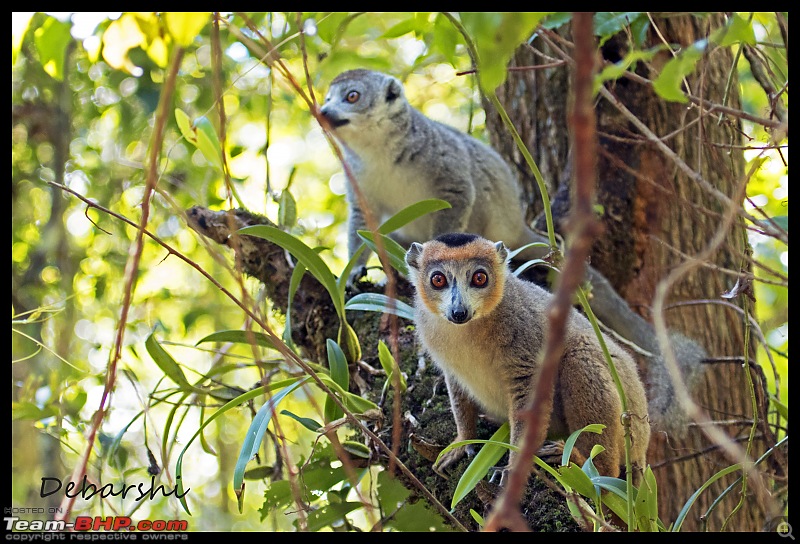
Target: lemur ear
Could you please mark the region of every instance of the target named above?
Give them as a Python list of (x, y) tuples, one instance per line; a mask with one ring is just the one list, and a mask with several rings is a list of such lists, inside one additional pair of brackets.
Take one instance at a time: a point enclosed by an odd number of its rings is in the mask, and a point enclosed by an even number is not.
[(419, 259), (423, 250), (423, 246), (417, 242), (413, 242), (410, 247), (405, 256), (405, 261), (409, 268), (417, 270), (419, 267)]
[(495, 242), (495, 247), (497, 251), (498, 256), (503, 263), (507, 262), (509, 253), (508, 250), (502, 241)]
[(385, 97), (387, 102), (392, 102), (396, 99), (402, 95), (402, 86), (400, 82), (395, 78), (391, 77), (386, 91)]

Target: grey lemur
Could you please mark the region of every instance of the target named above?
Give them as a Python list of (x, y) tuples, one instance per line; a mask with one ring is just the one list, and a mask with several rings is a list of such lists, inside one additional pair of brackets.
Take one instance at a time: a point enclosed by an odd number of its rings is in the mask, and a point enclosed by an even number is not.
[[(401, 82), (392, 76), (369, 70), (357, 69), (343, 72), (332, 81), (320, 111), (332, 127), (334, 136), (343, 146), (344, 159), (355, 177), (366, 204), (379, 224), (403, 208), (424, 199), (439, 198), (451, 203), (451, 207), (419, 218), (393, 234), (393, 238), (407, 249), (414, 242), (424, 242), (447, 232), (473, 232), (491, 240), (501, 240), (512, 249), (534, 242), (547, 242), (546, 238), (529, 228), (524, 219), (520, 187), (509, 166), (492, 148), (473, 137), (425, 116), (407, 101)], [(653, 354), (648, 363), (647, 380), (650, 384), (651, 414), (661, 414), (667, 430), (680, 435), (685, 431), (685, 420), (674, 399), (673, 387), (651, 325), (632, 310), (600, 273), (588, 265), (586, 274), (592, 285), (592, 309), (598, 318), (617, 333)], [(702, 346), (679, 333), (671, 331), (670, 338), (686, 383), (694, 383), (701, 372), (700, 361), (706, 356)], [(349, 206), (348, 245), (351, 258), (361, 242), (356, 230), (365, 229), (364, 218), (351, 183), (347, 183), (347, 198)], [(516, 257), (525, 260), (544, 257), (549, 248), (532, 247)]]
[[(522, 280), (511, 273), (507, 265), (508, 251), (502, 242), (494, 242), (470, 233), (447, 233), (423, 244), (412, 243), (406, 255), (410, 278), (416, 289), (415, 310), (416, 331), (422, 345), (444, 374), (457, 428), (456, 441), (476, 438), (476, 421), (479, 407), (495, 420), (510, 420), (511, 443), (518, 446), (523, 425), (517, 414), (527, 403), (534, 389), (541, 363), (548, 320), (547, 307), (553, 295), (534, 283)], [(606, 449), (593, 460), (602, 475), (617, 477), (624, 468), (625, 460), (621, 400), (594, 330), (586, 317), (573, 308), (565, 325), (564, 348), (554, 385), (552, 404), (546, 417), (550, 423), (537, 438), (541, 444), (545, 437), (564, 439), (572, 432), (592, 423), (600, 423), (606, 426), (602, 434), (582, 433), (575, 445), (585, 459), (596, 442)], [(605, 341), (621, 381), (631, 417), (631, 455), (636, 481), (645, 465), (650, 432), (646, 394), (635, 362), (627, 352), (606, 335)], [(464, 456), (466, 448), (461, 446), (445, 454), (433, 468), (442, 471)]]

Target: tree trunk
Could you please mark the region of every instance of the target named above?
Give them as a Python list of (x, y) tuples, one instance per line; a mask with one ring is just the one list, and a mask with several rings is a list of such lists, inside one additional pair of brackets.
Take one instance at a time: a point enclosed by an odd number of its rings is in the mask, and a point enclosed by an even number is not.
[[(726, 206), (688, 177), (607, 100), (598, 97), (596, 110), (599, 139), (598, 176), (598, 201), (603, 207), (602, 220), (605, 231), (597, 240), (591, 256), (592, 265), (604, 274), (631, 306), (648, 320), (657, 283), (671, 270), (706, 247), (719, 226)], [(727, 117), (719, 124), (716, 115), (705, 115), (697, 108), (663, 100), (647, 85), (621, 77), (606, 88), (689, 166), (723, 194), (731, 196), (745, 174), (738, 118)], [(532, 154), (549, 188), (557, 231), (569, 208), (570, 159), (568, 126), (569, 68), (567, 64), (548, 68), (510, 71), (508, 80), (498, 91), (498, 96)], [(666, 310), (667, 324), (700, 342), (711, 357), (754, 355), (752, 337), (746, 354), (743, 315), (717, 302), (737, 282), (735, 271), (751, 272), (749, 243), (743, 225), (736, 221), (718, 250), (713, 252), (709, 265), (696, 267), (670, 289), (666, 308), (670, 302), (707, 301)], [(660, 517), (667, 524), (673, 522), (687, 500), (711, 475), (732, 464), (696, 425), (690, 425), (685, 439), (654, 432), (647, 457), (658, 481)], [(690, 394), (711, 419), (725, 421), (719, 427), (745, 447), (753, 419), (750, 388), (741, 364), (705, 364), (704, 377)], [(709, 513), (709, 505), (742, 473), (735, 473), (711, 486), (698, 498), (683, 526), (685, 530), (761, 530), (765, 522), (764, 506), (748, 496), (743, 506), (726, 522), (741, 496), (737, 487)], [(727, 48), (711, 49), (687, 78), (692, 94), (740, 110), (732, 55)], [(538, 195), (535, 182), (496, 111), (487, 102), (487, 127), (493, 145), (518, 167), (528, 195)], [(719, 18), (699, 19), (683, 16), (656, 20), (666, 43), (688, 45), (709, 35), (708, 21), (718, 29)], [(550, 63), (563, 57), (546, 41), (570, 55), (557, 35), (547, 34), (519, 50), (510, 66), (527, 67)], [(618, 62), (627, 53), (625, 36), (619, 35), (602, 45), (603, 61)], [(764, 421), (760, 419), (750, 456), (755, 460), (774, 440)], [(761, 419), (764, 414), (765, 385), (759, 372), (751, 372)], [(752, 316), (754, 302), (743, 295), (731, 301)], [(640, 62), (635, 73), (651, 80), (657, 75)], [(663, 42), (651, 27), (644, 49)], [(723, 96), (730, 73), (735, 77), (726, 103)], [(539, 198), (530, 205), (530, 216), (542, 211)], [(669, 59), (667, 51), (652, 63), (661, 66)]]

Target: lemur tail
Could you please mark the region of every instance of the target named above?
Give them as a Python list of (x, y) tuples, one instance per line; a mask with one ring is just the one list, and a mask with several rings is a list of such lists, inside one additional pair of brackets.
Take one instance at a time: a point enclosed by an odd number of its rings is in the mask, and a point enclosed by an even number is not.
[[(644, 370), (648, 393), (648, 408), (651, 425), (655, 431), (666, 431), (677, 437), (686, 436), (688, 418), (677, 397), (674, 384), (657, 339), (654, 326), (633, 311), (599, 272), (588, 266), (587, 274), (592, 284), (593, 297), (591, 303), (592, 309), (599, 318), (621, 336), (652, 354), (643, 358), (647, 367)], [(668, 334), (671, 347), (674, 353), (684, 385), (691, 391), (703, 375), (703, 361), (707, 356), (705, 349), (695, 341), (676, 331), (670, 330)]]
[[(592, 285), (591, 307), (596, 316), (619, 336), (653, 355), (643, 357), (646, 366), (643, 377), (647, 386), (650, 421), (654, 430), (666, 431), (678, 437), (684, 436), (687, 430), (688, 417), (677, 398), (674, 385), (659, 345), (653, 325), (634, 312), (603, 275), (591, 266), (587, 266), (587, 277)], [(685, 385), (691, 392), (703, 374), (702, 360), (707, 356), (705, 351), (697, 342), (675, 331), (669, 331), (669, 339)], [(524, 260), (543, 257), (547, 249), (536, 246), (525, 251), (517, 259)], [(546, 238), (529, 229), (526, 235), (532, 241), (547, 242)]]

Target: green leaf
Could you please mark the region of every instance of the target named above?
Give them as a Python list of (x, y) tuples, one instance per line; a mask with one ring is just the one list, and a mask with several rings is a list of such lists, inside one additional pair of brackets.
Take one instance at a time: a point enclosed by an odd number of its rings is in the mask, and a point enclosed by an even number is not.
[(756, 45), (756, 38), (752, 24), (737, 14), (735, 12), (730, 18), (725, 26), (714, 31), (710, 37), (711, 42), (723, 47), (732, 45), (738, 43), (743, 43), (751, 45)]
[(239, 233), (262, 238), (272, 242), (285, 249), (303, 264), (308, 270), (326, 289), (330, 295), (340, 320), (344, 321), (344, 303), (339, 294), (336, 278), (327, 265), (316, 252), (299, 239), (277, 228), (266, 225), (253, 225), (241, 228)]
[(571, 12), (555, 12), (547, 16), (541, 23), (542, 27), (546, 29), (553, 30), (558, 28), (571, 21), (573, 13)]
[(574, 462), (568, 465), (560, 467), (558, 471), (560, 478), (559, 482), (573, 490), (586, 497), (591, 498), (595, 498), (595, 488), (591, 480), (581, 467), (578, 467)]
[(365, 445), (361, 443), (350, 440), (344, 440), (342, 444), (343, 449), (352, 455), (365, 459), (369, 459), (371, 455), (369, 448)]
[(460, 40), (460, 35), (447, 18), (440, 13), (435, 18), (433, 26), (433, 30), (431, 46), (431, 50), (440, 52), (450, 65), (457, 66), (458, 59), (456, 55), (456, 48)]
[(600, 36), (599, 45), (601, 45), (611, 37), (619, 32), (638, 18), (643, 15), (641, 12), (596, 12), (593, 18), (595, 35)]
[(701, 40), (687, 48), (680, 54), (667, 62), (658, 76), (653, 83), (653, 87), (657, 94), (666, 100), (682, 103), (687, 103), (688, 99), (682, 90), (682, 86), (683, 78), (694, 71), (696, 63), (702, 56), (703, 52), (706, 48), (707, 44), (707, 40)]
[(218, 170), (222, 171), (222, 148), (218, 137), (212, 124), (205, 116), (201, 116), (192, 123), (187, 114), (180, 109), (176, 108), (175, 112), (176, 122), (183, 137), (189, 142), (199, 149), (208, 162), (215, 166)]
[(333, 12), (325, 15), (317, 24), (317, 34), (322, 40), (329, 44), (334, 44), (345, 30), (347, 25), (353, 19), (353, 15), (346, 12)]
[(390, 28), (382, 34), (381, 39), (387, 39), (396, 38), (417, 30), (417, 21), (413, 17), (401, 21)]
[(294, 198), (290, 191), (285, 189), (281, 193), (279, 199), (279, 211), (278, 215), (279, 225), (286, 228), (292, 228), (296, 222), (297, 216), (297, 206)]
[(627, 502), (627, 482), (619, 478), (599, 475), (591, 478), (592, 484), (596, 486), (614, 493)]
[(313, 432), (318, 432), (322, 428), (322, 424), (311, 418), (302, 417), (295, 414), (287, 410), (282, 410), (280, 413), (294, 419), (302, 425), (309, 430)]
[(507, 421), (492, 435), (488, 441), (482, 440), (472, 440), (456, 442), (448, 446), (439, 454), (439, 458), (445, 453), (455, 447), (472, 443), (484, 444), (467, 468), (457, 484), (451, 502), (451, 509), (455, 507), (487, 474), (489, 470), (497, 464), (507, 449), (515, 449), (508, 441), (510, 437), (510, 429)]
[(623, 59), (616, 63), (606, 66), (595, 78), (593, 84), (593, 92), (596, 93), (599, 89), (603, 82), (610, 80), (616, 80), (632, 67), (635, 67), (639, 61), (650, 61), (659, 51), (663, 50), (667, 47), (663, 44), (646, 50), (634, 50), (628, 53)]
[(551, 263), (543, 259), (531, 259), (522, 264), (513, 271), (513, 274), (518, 277), (523, 272), (529, 268), (533, 266), (539, 265), (543, 265), (548, 267), (553, 268)]
[[(327, 349), (327, 357), (330, 374), (331, 379), (345, 391), (349, 390), (350, 373), (349, 375), (348, 363), (344, 353), (338, 344), (331, 339), (327, 339), (326, 343)], [(331, 398), (326, 398), (324, 413), (325, 415), (325, 422), (329, 423), (344, 416), (342, 410), (335, 404)]]
[(383, 340), (379, 340), (378, 350), (379, 356), (379, 360), (386, 374), (387, 378), (384, 387), (384, 391), (390, 385), (394, 386), (395, 382), (395, 372), (399, 379), (400, 391), (405, 392), (407, 388), (407, 383), (405, 378), (400, 370), (398, 365), (390, 350)]
[(485, 523), (484, 518), (473, 509), (470, 509), (469, 513), (470, 513), (471, 517), (477, 522), (480, 527), (484, 527)]
[(202, 153), (208, 162), (215, 166), (222, 172), (222, 147), (218, 136), (211, 121), (206, 116), (201, 116), (194, 121), (196, 138), (193, 142)]
[(444, 200), (438, 199), (427, 199), (415, 203), (406, 207), (395, 214), (383, 223), (377, 230), (381, 234), (389, 234), (403, 227), (410, 222), (430, 213), (444, 209), (452, 208), (450, 203)]
[(108, 449), (108, 457), (112, 458), (115, 456), (120, 444), (123, 437), (130, 427), (138, 418), (144, 414), (144, 412), (140, 411), (116, 434)]
[(246, 470), (244, 474), (244, 480), (263, 480), (268, 478), (272, 475), (274, 471), (274, 467), (265, 465), (262, 465)]
[(43, 408), (38, 406), (36, 403), (24, 401), (25, 402), (12, 402), (12, 420), (27, 420), (38, 421), (44, 418), (58, 416), (58, 410), (53, 406), (48, 405)]
[[(440, 199), (429, 199), (420, 201), (406, 207), (395, 214), (383, 223), (377, 230), (381, 234), (387, 235), (426, 214), (452, 207), (449, 203)], [(348, 278), (352, 269), (362, 254), (366, 249), (366, 245), (362, 244), (354, 253), (341, 273), (339, 279), (337, 280), (338, 284), (340, 296), (343, 300)]]
[(788, 420), (788, 406), (782, 402), (774, 395), (770, 395), (769, 400), (770, 402), (782, 418)]
[(259, 448), (264, 434), (271, 419), (275, 406), (287, 395), (292, 392), (309, 379), (308, 377), (302, 380), (299, 380), (274, 394), (268, 401), (263, 404), (254, 417), (246, 433), (233, 474), (233, 484), (234, 490), (240, 491), (239, 496), (243, 495), (243, 482), (245, 469), (247, 464), (255, 455)]
[[(404, 276), (408, 276), (407, 267), (405, 260), (405, 256), (406, 250), (396, 241), (384, 234), (379, 234), (385, 251), (388, 257), (390, 265), (401, 274)], [(372, 232), (365, 230), (358, 230), (357, 234), (371, 250), (377, 254), (378, 250), (377, 245), (374, 241)]]
[(357, 414), (361, 414), (378, 408), (376, 404), (365, 398), (345, 390), (338, 384), (331, 379), (329, 375), (325, 374), (318, 374), (318, 378), (326, 385), (335, 392), (339, 394), (344, 405), (351, 411)]
[(357, 334), (350, 324), (344, 319), (340, 323), (337, 341), (344, 346), (345, 355), (348, 362), (354, 363), (360, 360), (362, 356), (362, 352)]
[(652, 470), (649, 465), (645, 469), (643, 478), (634, 501), (634, 513), (636, 521), (636, 527), (639, 531), (658, 532), (658, 527), (657, 484)]
[[(342, 502), (340, 503), (330, 503), (320, 508), (309, 513), (306, 520), (307, 526), (307, 530), (313, 532), (318, 531), (344, 518), (346, 514), (364, 506), (361, 502)], [(294, 524), (297, 525), (296, 519)]]
[(529, 248), (534, 247), (539, 247), (550, 248), (549, 244), (544, 242), (535, 242), (529, 243), (524, 245), (517, 248), (509, 248), (508, 259), (513, 259), (520, 253)]
[(690, 509), (700, 494), (715, 482), (721, 478), (733, 472), (738, 472), (742, 470), (742, 463), (737, 463), (721, 470), (712, 476), (696, 490), (683, 506), (671, 528), (671, 531), (679, 532), (686, 517)]
[[(268, 386), (262, 386), (247, 392), (232, 400), (221, 407), (215, 412), (208, 419), (204, 420), (198, 429), (185, 445), (178, 457), (176, 463), (176, 495), (179, 499), (182, 506), (187, 513), (191, 515), (188, 505), (185, 498), (187, 491), (184, 490), (183, 469), (182, 464), (184, 455), (192, 443), (201, 433), (205, 427), (229, 410), (238, 406), (269, 391), (279, 390), (292, 385), (299, 381), (304, 382), (310, 379), (310, 377), (306, 377), (301, 379), (296, 378), (292, 378), (273, 383)], [(164, 439), (166, 439), (166, 433), (164, 433)]]
[(549, 12), (492, 13), (488, 12), (461, 12), (459, 15), (463, 25), (474, 41), (478, 57), (478, 78), (481, 89), (488, 94), (493, 94), (497, 88), (504, 82), (507, 76), (507, 65), (518, 46), (524, 43), (529, 39), (539, 23)]
[[(285, 324), (282, 338), (285, 344), (293, 351), (297, 354), (297, 349), (292, 339), (292, 326), (291, 322), (292, 306), (293, 300), (305, 272), (306, 268), (301, 262), (297, 262), (291, 276), (290, 281), (287, 298), (287, 307), (285, 317)], [(314, 251), (318, 253), (325, 249), (324, 247), (315, 247)], [(343, 292), (339, 295), (343, 297)]]
[(67, 51), (69, 42), (73, 39), (70, 33), (71, 23), (62, 22), (52, 17), (48, 16), (44, 23), (34, 31), (34, 43), (44, 70), (50, 76), (59, 81), (63, 80), (66, 51)]
[(188, 47), (200, 33), (210, 19), (210, 13), (206, 12), (167, 12), (163, 14), (166, 28), (177, 44), (183, 47)]
[(212, 333), (197, 341), (196, 345), (209, 342), (227, 342), (245, 344), (250, 344), (254, 342), (260, 346), (278, 350), (277, 346), (273, 340), (267, 334), (241, 330), (225, 330)]
[(146, 340), (145, 345), (148, 352), (152, 358), (163, 372), (167, 376), (182, 389), (187, 391), (196, 390), (194, 386), (189, 383), (185, 375), (180, 367), (175, 361), (157, 341), (153, 333), (151, 333)]
[(392, 298), (380, 293), (359, 293), (348, 300), (345, 306), (345, 310), (349, 310), (372, 311), (384, 313), (391, 313), (414, 322), (415, 319), (413, 307), (402, 301)]

